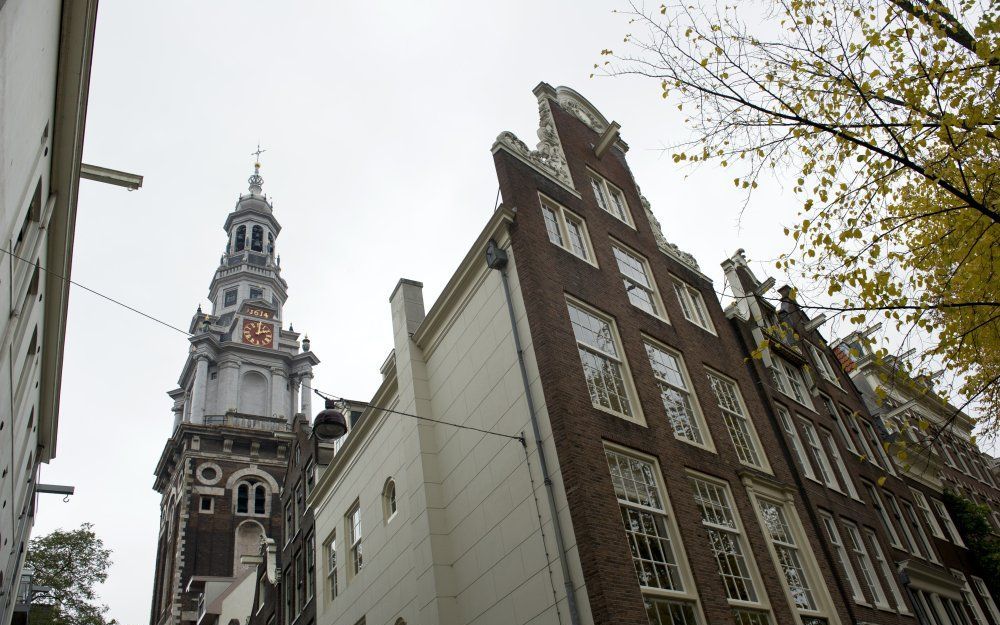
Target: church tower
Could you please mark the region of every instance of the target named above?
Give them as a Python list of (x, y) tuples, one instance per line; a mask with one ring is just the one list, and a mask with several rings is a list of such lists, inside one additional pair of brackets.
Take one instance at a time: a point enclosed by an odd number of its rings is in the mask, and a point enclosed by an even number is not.
[(276, 249), (280, 226), (273, 213), (273, 205), (264, 193), (259, 161), (249, 181), (249, 191), (241, 195), (224, 223), (228, 243), (210, 284), (211, 313), (198, 309), (191, 322), (189, 351), (176, 388), (168, 393), (173, 401), (173, 430), (156, 467), (154, 489), (161, 494), (161, 514), (150, 625), (178, 625), (196, 622), (205, 603), (245, 571), (242, 556), (257, 557), (262, 536), (275, 537), (280, 533), (279, 491), (293, 443), (292, 424), (298, 416), (311, 415), (311, 369), (320, 361), (310, 350), (308, 337), (302, 339), (282, 322), (287, 290)]

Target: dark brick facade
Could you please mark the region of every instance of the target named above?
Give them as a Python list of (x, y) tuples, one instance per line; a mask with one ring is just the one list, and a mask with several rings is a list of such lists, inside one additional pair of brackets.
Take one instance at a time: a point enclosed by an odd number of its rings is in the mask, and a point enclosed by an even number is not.
[[(207, 426), (182, 423), (168, 441), (156, 469), (155, 489), (162, 495), (160, 536), (158, 542), (150, 625), (191, 623), (197, 621), (201, 593), (199, 581), (208, 578), (231, 578), (239, 571), (235, 556), (237, 529), (249, 521), (267, 537), (281, 531), (282, 516), (278, 488), (283, 483), (290, 446), (288, 433), (219, 426)], [(253, 494), (248, 500), (248, 513), (236, 513), (236, 488), (241, 480), (255, 481), (265, 486), (267, 494), (263, 514), (255, 513)], [(201, 507), (211, 505), (210, 511)]]

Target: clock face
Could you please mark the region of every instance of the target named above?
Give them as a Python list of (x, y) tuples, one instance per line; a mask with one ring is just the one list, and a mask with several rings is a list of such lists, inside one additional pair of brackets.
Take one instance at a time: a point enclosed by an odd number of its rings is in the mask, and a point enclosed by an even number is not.
[(244, 320), (242, 337), (244, 342), (256, 346), (271, 347), (273, 343), (273, 330), (272, 325), (261, 321)]

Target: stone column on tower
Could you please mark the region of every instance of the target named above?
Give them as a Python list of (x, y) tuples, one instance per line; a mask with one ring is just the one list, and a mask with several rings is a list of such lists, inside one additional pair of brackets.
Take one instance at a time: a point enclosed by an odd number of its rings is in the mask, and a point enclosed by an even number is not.
[(271, 400), (271, 410), (272, 416), (279, 417), (286, 416), (288, 403), (287, 398), (288, 392), (287, 375), (284, 369), (280, 367), (274, 367), (270, 368), (272, 385)]
[(300, 376), (298, 375), (291, 376), (290, 392), (291, 396), (290, 409), (290, 413), (288, 417), (290, 424), (293, 420), (299, 400), (298, 392), (299, 393)]
[(301, 376), (303, 387), (301, 398), (301, 412), (311, 419), (313, 415), (312, 408), (312, 383), (313, 375), (310, 371), (302, 374)]
[(219, 362), (219, 398), (218, 403), (219, 412), (224, 413), (237, 410), (238, 406), (237, 389), (240, 364), (237, 360), (226, 359)]
[(197, 424), (203, 424), (204, 422), (206, 403), (208, 371), (208, 357), (203, 354), (198, 354), (195, 358), (196, 368), (191, 397), (192, 406), (191, 415), (191, 422)]

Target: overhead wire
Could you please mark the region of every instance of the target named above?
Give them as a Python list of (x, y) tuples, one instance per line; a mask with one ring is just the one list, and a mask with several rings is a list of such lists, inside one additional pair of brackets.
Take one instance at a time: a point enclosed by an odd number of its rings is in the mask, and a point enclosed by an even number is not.
[[(24, 258), (5, 248), (0, 248), (5, 253), (13, 258), (34, 266), (46, 273), (69, 284), (78, 287), (103, 299), (154, 322), (190, 337), (195, 335), (132, 306), (46, 268), (37, 263)], [(444, 421), (377, 406), (366, 402), (345, 399), (304, 384), (304, 386), (325, 399), (332, 399), (363, 406), (379, 411), (387, 412), (454, 427), (502, 437), (518, 441), (525, 445), (524, 437), (505, 434), (471, 426)]]

